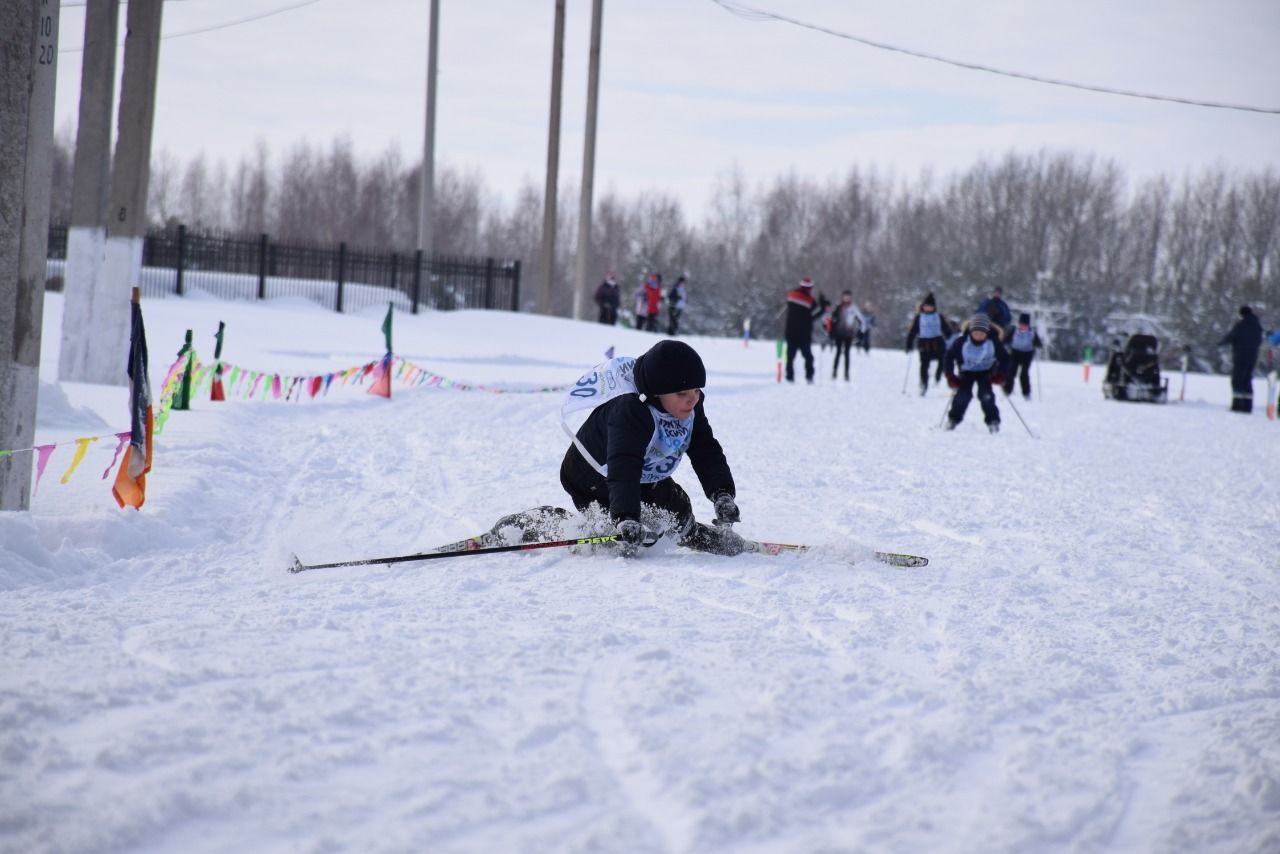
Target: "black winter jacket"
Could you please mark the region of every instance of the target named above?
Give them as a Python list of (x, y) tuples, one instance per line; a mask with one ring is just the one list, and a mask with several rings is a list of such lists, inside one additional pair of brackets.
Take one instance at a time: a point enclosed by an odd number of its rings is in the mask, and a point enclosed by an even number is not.
[(1256, 314), (1248, 314), (1235, 323), (1231, 330), (1220, 342), (1220, 346), (1231, 345), (1233, 352), (1233, 359), (1237, 362), (1251, 362), (1255, 361), (1259, 352), (1263, 336), (1261, 323)]
[(787, 293), (785, 328), (785, 337), (788, 342), (806, 343), (811, 341), (813, 320), (822, 315), (829, 303), (821, 295), (816, 302), (809, 288), (796, 287)]
[[(649, 406), (664, 412), (656, 399), (642, 400), (638, 394), (624, 394), (602, 404), (592, 411), (576, 435), (581, 443), (597, 461), (603, 461), (608, 472), (607, 483), (610, 515), (615, 519), (639, 519), (641, 478), (645, 453), (654, 434), (655, 424)], [(695, 408), (692, 436), (686, 451), (706, 496), (710, 499), (721, 493), (736, 494), (733, 478), (722, 448), (715, 436), (704, 410), (705, 395)], [(582, 456), (575, 445), (569, 445), (562, 468), (570, 480), (586, 491), (607, 481)]]

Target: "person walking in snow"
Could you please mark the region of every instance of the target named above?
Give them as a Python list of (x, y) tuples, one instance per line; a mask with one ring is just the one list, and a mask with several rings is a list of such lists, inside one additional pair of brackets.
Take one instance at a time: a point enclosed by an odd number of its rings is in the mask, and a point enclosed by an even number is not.
[(1001, 342), (999, 334), (986, 314), (978, 313), (962, 328), (962, 335), (947, 350), (944, 359), (944, 369), (949, 387), (955, 391), (949, 412), (946, 429), (953, 430), (963, 419), (976, 385), (978, 390), (978, 397), (989, 431), (994, 434), (999, 431), (1000, 417), (991, 385), (1002, 382), (1009, 369), (1009, 355)]
[(1231, 412), (1252, 413), (1252, 377), (1261, 345), (1263, 332), (1260, 321), (1249, 306), (1242, 306), (1239, 311), (1240, 318), (1218, 344), (1221, 346), (1232, 346), (1233, 365), (1231, 378), (1233, 397)]
[[(623, 382), (628, 369), (634, 392), (624, 391), (593, 408), (564, 456), (560, 472), (561, 483), (580, 513), (595, 505), (609, 513), (626, 556), (634, 555), (640, 545), (652, 545), (662, 534), (673, 533), (679, 545), (716, 554), (739, 554), (743, 541), (727, 526), (740, 521), (733, 476), (720, 443), (715, 437), (704, 407), (705, 366), (697, 352), (682, 340), (662, 340), (628, 365), (626, 359), (613, 361)], [(689, 496), (671, 476), (687, 452), (702, 489), (715, 508), (715, 528), (696, 521)]]
[(658, 322), (663, 296), (661, 275), (657, 273), (651, 273), (646, 279), (644, 285), (645, 309), (645, 323), (643, 327), (646, 331), (658, 332)]
[(680, 318), (684, 311), (686, 300), (686, 293), (685, 288), (686, 276), (680, 275), (667, 296), (668, 303), (669, 323), (667, 333), (671, 337), (677, 334)]
[(869, 355), (871, 344), (871, 334), (876, 322), (876, 318), (871, 301), (863, 301), (859, 319), (860, 325), (855, 341), (855, 347), (863, 350), (865, 355)]
[(595, 293), (594, 300), (599, 307), (599, 323), (609, 325), (616, 325), (617, 315), (620, 304), (620, 294), (614, 273), (610, 271)]
[(921, 303), (909, 329), (907, 337), (905, 351), (909, 354), (914, 343), (918, 344), (920, 388), (921, 396), (927, 393), (931, 363), (937, 362), (934, 378), (935, 382), (941, 382), (946, 337), (951, 334), (952, 326), (937, 310), (935, 296), (930, 291)]
[(647, 290), (643, 281), (636, 291), (633, 298), (635, 319), (635, 330), (642, 331), (646, 328), (648, 315), (648, 303)]
[(804, 356), (806, 382), (812, 384), (814, 379), (814, 359), (811, 346), (813, 321), (824, 313), (831, 303), (820, 293), (816, 301), (813, 295), (814, 284), (811, 278), (803, 277), (797, 286), (786, 294), (786, 314), (784, 332), (787, 352), (785, 374), (787, 382), (795, 382), (794, 361), (797, 352)]
[(833, 365), (832, 380), (837, 378), (842, 353), (845, 365), (844, 380), (850, 381), (850, 353), (861, 326), (861, 315), (853, 300), (851, 291), (845, 290), (842, 294), (840, 303), (834, 307), (831, 317), (831, 337), (835, 345), (835, 355)]
[(1009, 340), (1009, 348), (1012, 366), (1004, 380), (1003, 389), (1007, 396), (1013, 393), (1015, 378), (1019, 378), (1022, 396), (1026, 399), (1031, 399), (1030, 368), (1036, 350), (1043, 345), (1037, 331), (1031, 324), (1030, 314), (1025, 312), (1020, 314), (1017, 324)]

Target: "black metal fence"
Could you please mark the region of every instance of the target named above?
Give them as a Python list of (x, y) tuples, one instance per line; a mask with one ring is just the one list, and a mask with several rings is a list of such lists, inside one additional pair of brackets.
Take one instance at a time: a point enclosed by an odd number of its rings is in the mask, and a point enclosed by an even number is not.
[[(199, 290), (222, 298), (251, 300), (301, 296), (342, 313), (391, 299), (415, 314), (422, 307), (441, 310), (502, 308), (519, 311), (521, 266), (518, 260), (439, 256), (425, 257), (421, 250), (398, 251), (355, 248), (341, 242), (336, 245), (274, 242), (265, 233), (255, 236), (191, 231), (182, 226), (150, 230), (144, 239), (141, 289), (145, 296), (159, 297)], [(66, 261), (68, 226), (54, 223), (49, 230), (48, 255), (51, 261)]]

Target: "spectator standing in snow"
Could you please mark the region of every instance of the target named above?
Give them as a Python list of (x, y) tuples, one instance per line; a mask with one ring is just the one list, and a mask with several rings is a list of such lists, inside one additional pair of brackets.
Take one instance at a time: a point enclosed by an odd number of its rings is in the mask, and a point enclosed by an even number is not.
[(1233, 395), (1232, 411), (1246, 413), (1252, 412), (1252, 378), (1262, 341), (1262, 327), (1260, 321), (1249, 306), (1242, 306), (1239, 311), (1240, 318), (1218, 344), (1232, 347), (1233, 366), (1231, 379)]
[(1031, 396), (1030, 368), (1036, 350), (1042, 346), (1037, 330), (1031, 326), (1030, 313), (1020, 313), (1018, 322), (1010, 338), (1009, 345), (1012, 367), (1005, 378), (1003, 388), (1007, 395), (1013, 392), (1015, 377), (1019, 378), (1022, 397), (1029, 400)]
[(669, 323), (667, 334), (672, 337), (677, 334), (679, 321), (685, 307), (686, 297), (685, 287), (686, 277), (682, 274), (673, 285), (667, 297), (668, 301)]
[(620, 304), (620, 294), (614, 273), (610, 271), (595, 293), (594, 300), (599, 307), (599, 323), (609, 325), (616, 325), (617, 315)]
[(647, 290), (643, 282), (642, 282), (635, 292), (634, 298), (635, 328), (642, 331), (646, 328), (648, 316), (648, 303)]
[(1002, 383), (1009, 369), (1009, 356), (1000, 340), (999, 334), (986, 314), (980, 313), (971, 318), (962, 330), (962, 335), (946, 351), (944, 366), (948, 384), (954, 392), (946, 429), (952, 430), (962, 421), (973, 394), (974, 385), (978, 387), (978, 397), (989, 431), (995, 433), (999, 431), (1000, 417), (991, 385)]
[[(685, 342), (664, 339), (635, 360), (632, 375), (636, 392), (619, 394), (596, 407), (578, 431), (561, 464), (561, 483), (580, 512), (595, 504), (607, 511), (615, 526), (625, 554), (632, 556), (640, 545), (652, 545), (663, 533), (674, 533), (680, 545), (703, 551), (725, 554), (740, 554), (743, 541), (725, 525), (740, 521), (734, 480), (720, 443), (716, 440), (704, 409), (705, 368), (697, 352)], [(687, 452), (702, 489), (716, 509), (716, 528), (695, 521), (689, 495), (670, 477)]]
[(869, 355), (871, 334), (876, 322), (876, 318), (871, 301), (863, 301), (859, 320), (860, 326), (855, 339), (855, 347), (862, 349), (866, 355)]
[(906, 343), (905, 352), (910, 353), (913, 343), (917, 343), (920, 365), (919, 370), (921, 395), (927, 394), (930, 364), (936, 360), (937, 364), (934, 379), (936, 383), (941, 381), (946, 338), (951, 332), (951, 326), (937, 310), (935, 296), (930, 291), (921, 303), (909, 329)]
[(811, 346), (813, 321), (824, 313), (830, 302), (820, 293), (816, 301), (813, 295), (814, 282), (808, 277), (803, 277), (797, 286), (786, 294), (786, 313), (784, 333), (787, 353), (785, 374), (787, 382), (794, 382), (794, 360), (797, 353), (803, 354), (806, 381), (812, 385), (814, 377), (814, 359)]
[(1001, 287), (994, 287), (990, 297), (982, 301), (976, 311), (981, 314), (986, 314), (991, 321), (1000, 328), (1001, 334), (1007, 336), (1012, 320), (1012, 315), (1009, 306), (1003, 299), (1003, 292)]
[(835, 355), (833, 365), (832, 380), (837, 378), (842, 353), (845, 365), (844, 377), (845, 381), (850, 381), (850, 355), (854, 341), (861, 327), (861, 315), (853, 300), (852, 294), (848, 289), (842, 292), (841, 301), (832, 311), (831, 337), (835, 346)]
[(663, 297), (662, 288), (662, 276), (657, 273), (651, 273), (645, 281), (644, 290), (646, 302), (645, 316), (646, 322), (644, 327), (647, 331), (658, 332), (658, 321)]

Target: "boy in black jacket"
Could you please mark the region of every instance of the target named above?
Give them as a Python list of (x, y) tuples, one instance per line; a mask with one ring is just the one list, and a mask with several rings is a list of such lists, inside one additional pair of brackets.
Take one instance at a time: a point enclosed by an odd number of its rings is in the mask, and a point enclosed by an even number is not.
[(934, 382), (940, 382), (943, 371), (943, 359), (946, 339), (953, 332), (950, 323), (937, 311), (935, 296), (930, 291), (921, 303), (909, 329), (906, 342), (906, 352), (910, 353), (914, 342), (918, 342), (919, 358), (920, 394), (925, 395), (928, 389), (929, 367), (934, 360), (938, 361)]
[(786, 342), (786, 365), (785, 374), (787, 382), (795, 382), (794, 362), (797, 352), (803, 355), (807, 383), (813, 384), (815, 370), (811, 346), (813, 321), (824, 313), (831, 303), (820, 293), (816, 301), (813, 295), (814, 283), (808, 276), (800, 279), (799, 286), (787, 292), (784, 334)]
[(986, 314), (976, 314), (963, 328), (963, 333), (946, 351), (943, 365), (948, 384), (954, 391), (953, 401), (949, 411), (946, 429), (953, 430), (962, 420), (973, 395), (973, 386), (977, 384), (979, 400), (989, 431), (994, 434), (999, 431), (1000, 416), (992, 389), (992, 383), (1000, 384), (1009, 369), (1009, 355), (1000, 340), (999, 333), (992, 330), (992, 322)]
[[(639, 545), (652, 545), (663, 533), (674, 532), (680, 545), (719, 554), (740, 554), (743, 542), (727, 525), (740, 521), (733, 478), (722, 449), (704, 412), (702, 388), (707, 380), (704, 365), (695, 350), (683, 341), (663, 340), (635, 360), (632, 375), (636, 393), (624, 393), (603, 402), (591, 412), (566, 453), (561, 468), (561, 483), (580, 513), (595, 503), (610, 513), (625, 555), (633, 555)], [(670, 477), (687, 451), (705, 494), (715, 504), (717, 528), (695, 522), (689, 495)]]
[(1006, 395), (1012, 395), (1016, 378), (1020, 378), (1020, 386), (1023, 397), (1028, 400), (1031, 398), (1030, 368), (1036, 350), (1043, 345), (1035, 327), (1031, 326), (1031, 318), (1029, 313), (1020, 313), (1018, 322), (1010, 337), (1009, 349), (1011, 354), (1012, 368), (1007, 374), (1003, 383), (1003, 389)]

